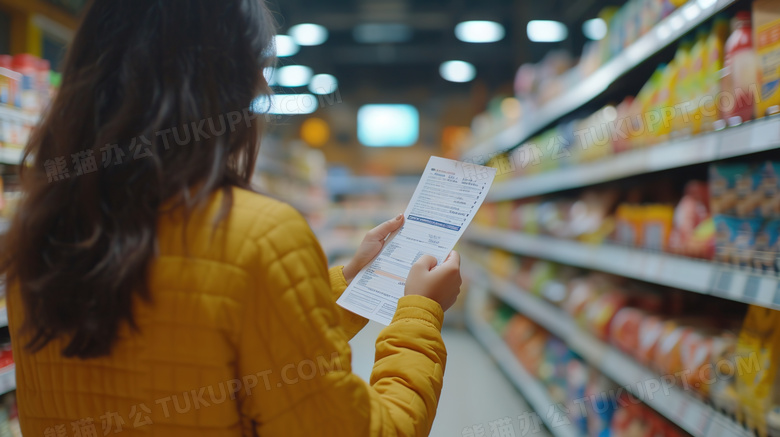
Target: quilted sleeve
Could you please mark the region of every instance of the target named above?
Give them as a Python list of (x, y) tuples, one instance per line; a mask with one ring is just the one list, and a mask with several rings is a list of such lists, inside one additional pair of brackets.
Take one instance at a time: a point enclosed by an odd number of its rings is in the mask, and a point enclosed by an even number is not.
[[(336, 308), (340, 315), (342, 326), (348, 338), (351, 339), (365, 327), (368, 322), (368, 320), (349, 311), (337, 305)], [(343, 266), (339, 266), (330, 269), (329, 272), (332, 296), (335, 303), (347, 288), (347, 283), (343, 273)]]
[(401, 299), (394, 319), (377, 340), (377, 358), (370, 385), (352, 373), (350, 346), (331, 292), (331, 285), (325, 259), (313, 234), (304, 220), (294, 210), (285, 211), (279, 225), (258, 241), (256, 284), (245, 310), (237, 365), (242, 386), (238, 392), (243, 415), (254, 423), (257, 434), (268, 436), (295, 436), (330, 435), (362, 437), (371, 436), (426, 436), (430, 431), (440, 395), (447, 353), (440, 334), (443, 313), (440, 306), (427, 298), (412, 296)]

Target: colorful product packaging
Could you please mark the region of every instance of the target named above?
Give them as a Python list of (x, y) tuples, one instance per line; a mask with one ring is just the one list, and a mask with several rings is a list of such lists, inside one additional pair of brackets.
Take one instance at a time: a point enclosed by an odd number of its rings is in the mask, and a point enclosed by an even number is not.
[(751, 166), (747, 164), (739, 163), (735, 164), (714, 164), (709, 167), (710, 199), (710, 208), (712, 213), (716, 215), (736, 215), (737, 211), (737, 207), (740, 199), (740, 193), (744, 194), (750, 192), (749, 187), (752, 189), (752, 180), (748, 178), (751, 173)]
[(12, 57), (8, 55), (0, 55), (0, 104), (17, 107), (21, 107), (21, 96), (19, 93), (19, 88), (22, 77), (20, 73), (16, 72), (11, 69), (12, 63)]
[(668, 246), (670, 236), (674, 220), (674, 208), (669, 205), (649, 205), (644, 208), (642, 232), (642, 246), (649, 249), (658, 250), (666, 250)]
[(760, 99), (757, 99), (756, 108), (756, 117), (762, 117), (780, 112), (780, 3), (774, 0), (755, 0), (753, 4), (754, 42), (758, 65), (758, 85), (760, 89)]
[(753, 258), (753, 268), (757, 271), (763, 273), (772, 273), (780, 271), (780, 265), (778, 262), (778, 255), (780, 255), (780, 220), (775, 219), (766, 222), (756, 237)]
[(760, 215), (765, 218), (780, 218), (780, 162), (767, 161), (761, 165), (759, 172), (760, 176), (759, 188), (761, 200)]
[[(766, 308), (755, 306), (750, 306), (738, 339), (736, 355), (737, 363), (737, 373), (736, 388), (739, 399), (740, 408), (737, 418), (747, 423), (749, 429), (756, 429), (761, 437), (769, 436), (769, 428), (767, 419), (780, 403), (780, 380), (777, 373), (780, 368), (780, 312)], [(740, 361), (742, 366), (740, 371)]]

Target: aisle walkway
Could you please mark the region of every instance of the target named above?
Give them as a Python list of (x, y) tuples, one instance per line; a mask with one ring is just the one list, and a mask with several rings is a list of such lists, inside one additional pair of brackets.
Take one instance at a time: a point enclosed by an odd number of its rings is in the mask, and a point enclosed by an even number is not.
[[(431, 437), (494, 436), (521, 436), (519, 417), (530, 409), (509, 380), (507, 380), (485, 351), (467, 331), (454, 328), (445, 328), (443, 335), (448, 351), (448, 361), (440, 404)], [(372, 322), (351, 342), (353, 349), (353, 371), (366, 380), (369, 379), (374, 357), (374, 341), (383, 327)], [(503, 433), (491, 433), (491, 422), (498, 427), (505, 418), (510, 418), (515, 434)], [(524, 435), (546, 435), (543, 431), (537, 434), (528, 433)], [(479, 434), (480, 426), (484, 434)]]

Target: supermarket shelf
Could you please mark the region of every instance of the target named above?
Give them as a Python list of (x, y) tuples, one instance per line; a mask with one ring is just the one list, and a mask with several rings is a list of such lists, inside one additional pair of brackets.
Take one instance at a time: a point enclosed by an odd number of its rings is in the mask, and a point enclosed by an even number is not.
[(467, 274), (478, 281), (485, 283), (495, 295), (518, 311), (531, 319), (568, 344), (570, 348), (611, 379), (628, 390), (647, 405), (660, 413), (694, 436), (699, 437), (753, 436), (753, 434), (732, 420), (680, 389), (669, 384), (653, 372), (640, 365), (636, 361), (617, 349), (597, 339), (576, 325), (568, 314), (549, 303), (478, 267), (473, 267), (466, 270)]
[(510, 231), (493, 230), (472, 226), (465, 235), (468, 240), (481, 244), (497, 247), (517, 254), (541, 258), (573, 266), (602, 271), (657, 284), (775, 309), (780, 309), (780, 280), (777, 276), (756, 274), (736, 269), (730, 266), (657, 252), (611, 245), (591, 245), (544, 236), (529, 235)]
[(0, 395), (7, 393), (16, 389), (16, 384), (15, 365), (11, 364), (13, 365), (0, 369)]
[(655, 147), (627, 152), (597, 162), (579, 165), (571, 168), (564, 168), (535, 176), (519, 178), (494, 185), (489, 196), (488, 201), (497, 201), (517, 199), (601, 183), (637, 175), (698, 164), (780, 148), (780, 117), (770, 117), (725, 130), (685, 139), (672, 141)]
[(16, 121), (20, 121), (25, 124), (30, 125), (34, 125), (38, 123), (39, 119), (39, 115), (29, 114), (24, 112), (19, 109), (2, 105), (0, 105), (0, 119), (8, 119)]
[(554, 426), (547, 413), (555, 403), (550, 397), (547, 390), (542, 383), (529, 374), (522, 366), (492, 327), (480, 317), (478, 303), (472, 303), (479, 299), (478, 290), (472, 290), (469, 300), (466, 316), (466, 324), (475, 337), (496, 360), (498, 364), (508, 377), (515, 385), (529, 404), (537, 413), (554, 437), (580, 437), (580, 433), (572, 425), (562, 426)]
[(534, 116), (524, 118), (522, 122), (507, 128), (464, 154), (464, 158), (483, 164), (489, 158), (489, 154), (506, 151), (517, 146), (559, 119), (596, 98), (609, 88), (612, 83), (691, 30), (696, 28), (718, 12), (728, 7), (738, 0), (691, 0), (660, 23), (653, 29), (566, 93), (548, 103), (534, 112)]

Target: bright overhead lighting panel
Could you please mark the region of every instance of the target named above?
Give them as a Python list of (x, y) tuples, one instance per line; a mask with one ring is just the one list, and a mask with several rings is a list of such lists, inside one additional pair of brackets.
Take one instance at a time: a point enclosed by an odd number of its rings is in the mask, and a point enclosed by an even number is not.
[(455, 29), (455, 34), (458, 39), (464, 42), (473, 43), (490, 43), (502, 40), (505, 36), (505, 28), (499, 23), (491, 21), (467, 21), (458, 24)]
[(559, 42), (565, 40), (568, 36), (568, 29), (566, 25), (560, 22), (551, 20), (531, 20), (527, 26), (527, 35), (532, 42)]

